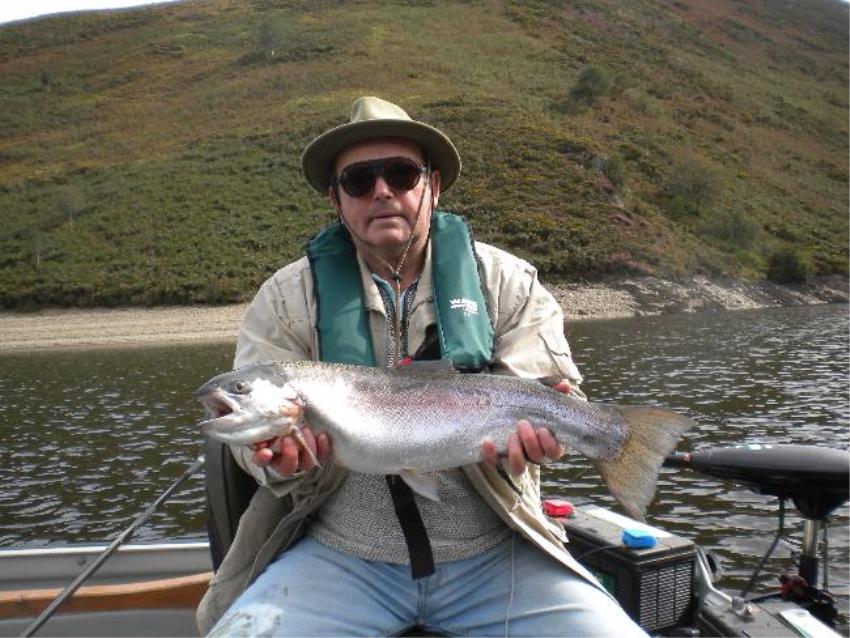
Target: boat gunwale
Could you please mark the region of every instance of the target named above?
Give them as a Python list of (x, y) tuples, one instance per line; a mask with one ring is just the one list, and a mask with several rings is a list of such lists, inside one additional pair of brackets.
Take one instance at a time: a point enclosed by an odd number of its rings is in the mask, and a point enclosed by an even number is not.
[[(107, 543), (100, 545), (70, 545), (59, 547), (51, 547), (7, 549), (0, 549), (0, 560), (6, 559), (49, 556), (82, 555), (90, 555), (102, 553), (108, 547)], [(175, 542), (159, 542), (128, 544), (118, 548), (117, 552), (130, 554), (165, 551), (194, 550), (203, 550), (208, 551), (209, 545), (208, 541), (197, 541)]]

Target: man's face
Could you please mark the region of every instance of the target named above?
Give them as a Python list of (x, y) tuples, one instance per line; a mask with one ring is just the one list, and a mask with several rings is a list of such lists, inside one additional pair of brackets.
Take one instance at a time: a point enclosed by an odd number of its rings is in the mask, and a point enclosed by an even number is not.
[[(341, 187), (331, 188), (330, 197), (345, 222), (357, 239), (367, 244), (378, 253), (388, 257), (398, 256), (405, 248), (410, 237), (414, 235), (413, 250), (424, 245), (430, 220), (432, 194), (428, 184), (427, 174), (422, 173), (413, 189), (407, 190), (391, 187), (382, 175), (376, 177), (374, 187), (362, 196), (353, 197)], [(381, 138), (354, 145), (345, 149), (337, 156), (334, 174), (338, 177), (343, 170), (357, 163), (396, 157), (411, 159), (424, 167), (425, 159), (419, 146), (407, 140), (394, 138)], [(434, 206), (439, 194), (439, 172), (433, 172), (431, 179)], [(416, 219), (421, 200), (422, 210), (417, 224)]]

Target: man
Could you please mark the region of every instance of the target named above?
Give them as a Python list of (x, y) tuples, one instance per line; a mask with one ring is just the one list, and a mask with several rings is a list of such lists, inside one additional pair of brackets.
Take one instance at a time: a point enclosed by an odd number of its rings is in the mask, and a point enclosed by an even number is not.
[[(564, 549), (564, 531), (540, 512), (539, 466), (565, 453), (549, 431), (520, 420), (503, 461), (491, 441), (482, 441), (481, 463), (438, 473), (440, 501), (417, 497), (398, 479), (346, 471), (332, 464), (333, 441), (305, 426), (302, 445), (290, 436), (233, 452), (240, 463), (261, 485), (241, 521), (237, 534), (198, 611), (199, 628), (214, 635), (393, 635), (416, 625), (449, 635), (643, 635), (605, 591)], [(306, 257), (282, 269), (265, 282), (248, 309), (238, 337), (235, 367), (263, 360), (310, 359), (390, 367), (414, 359), (445, 358), (465, 372), (486, 371), (550, 380), (562, 391), (578, 394), (579, 377), (564, 336), (560, 309), (529, 264), (493, 247), (473, 241), (461, 219), (435, 211), (439, 197), (456, 180), (462, 164), (453, 143), (439, 130), (411, 119), (400, 107), (372, 96), (356, 100), (348, 123), (321, 134), (305, 150), (301, 164), (308, 183), (329, 198), (341, 221), (312, 240)]]

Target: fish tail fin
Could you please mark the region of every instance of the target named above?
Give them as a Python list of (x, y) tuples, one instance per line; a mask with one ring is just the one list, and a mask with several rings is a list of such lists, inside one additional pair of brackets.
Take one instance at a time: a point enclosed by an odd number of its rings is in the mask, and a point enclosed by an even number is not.
[(608, 406), (613, 410), (617, 411), (629, 425), (629, 436), (618, 458), (611, 460), (597, 459), (593, 462), (611, 493), (633, 518), (643, 520), (645, 511), (654, 496), (659, 472), (665, 458), (676, 446), (681, 436), (696, 423), (690, 419), (660, 408), (648, 406)]

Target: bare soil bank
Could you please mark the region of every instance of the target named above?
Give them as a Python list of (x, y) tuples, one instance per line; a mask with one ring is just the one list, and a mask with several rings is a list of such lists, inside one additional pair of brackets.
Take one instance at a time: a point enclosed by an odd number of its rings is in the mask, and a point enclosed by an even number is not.
[[(0, 353), (54, 348), (77, 348), (156, 345), (218, 341), (233, 341), (246, 304), (207, 306), (109, 309), (52, 309), (29, 313), (0, 311)], [(593, 319), (718, 310), (734, 310), (764, 307), (848, 302), (848, 279), (833, 277), (795, 286), (781, 286), (764, 282), (757, 283), (713, 281), (700, 277), (679, 281), (642, 277), (552, 285), (548, 286), (563, 307), (567, 320)]]

